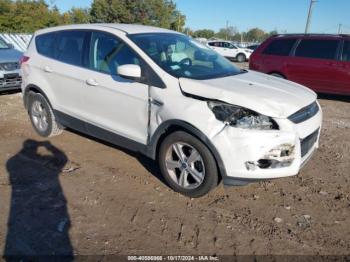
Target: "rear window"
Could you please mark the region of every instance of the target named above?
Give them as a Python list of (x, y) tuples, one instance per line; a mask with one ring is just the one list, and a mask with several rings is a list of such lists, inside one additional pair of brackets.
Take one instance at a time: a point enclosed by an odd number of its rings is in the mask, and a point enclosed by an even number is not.
[(36, 46), (38, 53), (51, 58), (54, 58), (55, 39), (55, 33), (46, 33), (48, 34), (44, 34), (36, 36), (35, 40)]
[(267, 46), (263, 52), (263, 54), (271, 55), (284, 56), (288, 56), (296, 41), (296, 39), (278, 39), (274, 40)]
[(301, 40), (301, 41), (296, 49), (295, 54), (296, 57), (319, 58), (317, 59), (335, 59), (336, 57), (337, 50), (339, 41), (337, 40), (321, 40), (311, 39), (307, 39), (305, 40)]
[(342, 61), (345, 61), (350, 62), (350, 41), (345, 41), (344, 44), (342, 55)]

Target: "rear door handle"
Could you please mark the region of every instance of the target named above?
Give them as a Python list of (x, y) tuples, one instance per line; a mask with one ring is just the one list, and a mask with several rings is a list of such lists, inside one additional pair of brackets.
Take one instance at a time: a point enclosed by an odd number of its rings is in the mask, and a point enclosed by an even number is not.
[(87, 81), (86, 79), (86, 84), (92, 86), (98, 86), (99, 85), (97, 81), (94, 79), (88, 79)]
[(46, 66), (43, 68), (44, 72), (51, 73), (54, 71), (48, 66)]

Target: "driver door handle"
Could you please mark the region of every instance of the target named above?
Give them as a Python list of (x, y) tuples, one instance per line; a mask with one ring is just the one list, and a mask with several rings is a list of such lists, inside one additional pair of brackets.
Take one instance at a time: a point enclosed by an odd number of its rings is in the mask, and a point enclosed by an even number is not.
[(53, 71), (49, 66), (45, 66), (43, 69), (44, 72), (48, 73), (52, 73)]
[(98, 86), (99, 85), (97, 81), (94, 79), (90, 79), (92, 78), (86, 80), (86, 84), (90, 86)]

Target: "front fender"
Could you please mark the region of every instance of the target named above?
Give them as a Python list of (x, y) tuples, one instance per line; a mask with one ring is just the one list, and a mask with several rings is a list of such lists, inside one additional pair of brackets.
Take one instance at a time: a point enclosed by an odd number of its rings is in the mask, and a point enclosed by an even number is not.
[(173, 119), (175, 120), (168, 120), (162, 123), (156, 130), (152, 136), (149, 143), (147, 151), (147, 156), (155, 160), (157, 157), (157, 152), (162, 136), (170, 131), (175, 130), (182, 130), (186, 131), (199, 139), (206, 145), (213, 155), (215, 159), (220, 173), (222, 177), (226, 177), (227, 175), (223, 162), (217, 150), (208, 137), (195, 127), (189, 123), (181, 120)]

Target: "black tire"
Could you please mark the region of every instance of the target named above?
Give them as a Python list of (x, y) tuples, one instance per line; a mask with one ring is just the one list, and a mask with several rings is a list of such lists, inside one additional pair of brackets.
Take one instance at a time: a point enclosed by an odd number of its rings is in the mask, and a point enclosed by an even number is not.
[[(173, 190), (182, 194), (186, 196), (195, 198), (200, 197), (206, 194), (218, 185), (218, 171), (216, 163), (214, 157), (210, 151), (200, 140), (186, 132), (182, 131), (176, 131), (165, 138), (160, 147), (158, 157), (159, 166), (161, 171), (164, 178), (168, 184)], [(189, 189), (185, 188), (181, 186), (172, 179), (167, 167), (166, 162), (166, 158), (171, 147), (172, 151), (172, 146), (176, 143), (184, 143), (194, 148), (199, 154), (202, 160), (201, 164), (204, 164), (204, 177), (201, 183), (198, 187)]]
[[(28, 112), (32, 125), (34, 129), (40, 136), (45, 137), (49, 137), (56, 136), (62, 133), (63, 131), (63, 127), (56, 121), (55, 116), (51, 107), (47, 100), (46, 100), (44, 96), (39, 93), (30, 92), (28, 95)], [(42, 116), (38, 117), (39, 116), (35, 116), (35, 111), (34, 106), (38, 105), (39, 102), (42, 112), (45, 112), (45, 118), (43, 121), (48, 125), (43, 128), (40, 128), (38, 124), (36, 119), (41, 118), (42, 118)]]
[(245, 55), (241, 53), (239, 54), (238, 54), (236, 58), (237, 60), (237, 62), (242, 63), (246, 61), (247, 60)]
[(278, 73), (272, 73), (269, 75), (271, 75), (278, 78), (285, 79), (286, 79), (284, 76)]

